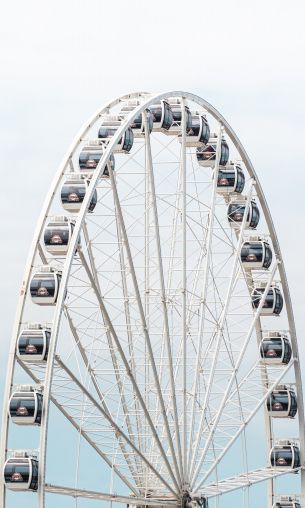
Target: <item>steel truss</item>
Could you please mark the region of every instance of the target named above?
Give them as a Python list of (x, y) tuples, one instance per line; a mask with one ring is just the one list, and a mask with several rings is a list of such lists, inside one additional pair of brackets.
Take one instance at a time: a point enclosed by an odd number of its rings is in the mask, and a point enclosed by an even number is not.
[[(162, 94), (132, 93), (113, 100), (97, 111), (78, 133), (54, 178), (39, 218), (26, 266), (17, 308), (9, 355), (4, 404), (1, 443), (2, 466), (13, 443), (13, 426), (8, 417), (8, 402), (21, 370), (35, 383), (43, 386), (43, 416), (39, 432), (39, 481), (37, 499), (39, 508), (46, 508), (45, 493), (52, 493), (82, 498), (149, 506), (177, 506), (187, 492), (194, 499), (202, 497), (212, 498), (265, 481), (268, 485), (268, 504), (270, 508), (276, 494), (274, 478), (299, 471), (301, 480), (300, 495), (305, 493), (304, 456), (304, 417), (302, 387), (295, 325), (283, 261), (269, 209), (254, 169), (241, 143), (225, 119), (207, 102), (193, 94), (176, 91)], [(79, 213), (75, 217), (74, 231), (65, 257), (50, 256), (43, 246), (43, 234), (48, 218), (56, 207), (56, 197), (65, 176), (76, 171), (78, 152), (94, 134), (105, 114), (116, 115), (129, 100), (138, 100), (133, 110), (123, 117), (120, 125), (110, 140), (92, 176)], [(276, 429), (266, 409), (266, 400), (278, 384), (291, 382), (295, 385), (298, 404), (297, 436), (301, 455), (301, 468), (282, 470), (265, 466), (248, 472), (247, 430), (263, 414), (267, 442), (266, 458), (276, 438)], [(102, 461), (109, 474), (109, 493), (78, 488), (78, 466), (75, 475), (75, 488), (54, 485), (49, 482), (47, 447), (51, 419), (50, 401), (64, 418)], [(56, 305), (50, 312), (52, 335), (47, 363), (22, 362), (16, 355), (16, 342), (25, 322), (30, 320), (29, 283), (36, 265), (58, 266), (63, 272)], [(228, 223), (226, 213), (229, 197), (219, 195), (217, 186), (223, 134), (242, 163), (246, 177), (244, 218), (238, 230), (233, 230)], [(259, 358), (257, 345), (262, 339), (264, 329), (278, 329), (274, 318), (262, 317), (263, 303), (270, 287), (277, 281), (283, 293), (284, 311), (280, 319), (280, 329), (289, 331), (293, 355), (287, 366), (268, 365)], [(270, 271), (244, 270), (240, 260), (241, 245), (247, 237), (247, 218), (253, 196), (260, 205), (263, 234), (268, 234), (274, 255)], [(185, 105), (207, 114), (217, 133), (214, 169), (198, 167), (194, 147), (188, 147)], [(181, 115), (180, 135), (149, 133), (149, 106), (170, 99), (180, 99)], [(142, 113), (144, 125), (142, 136), (136, 138), (130, 155), (117, 154), (116, 146), (133, 121)], [(223, 462), (241, 442), (240, 474), (223, 480)], [(266, 284), (258, 309), (252, 310), (249, 295), (260, 281)], [(112, 153), (116, 157), (116, 167), (107, 178), (101, 177)], [(96, 189), (99, 197), (95, 212), (89, 215), (88, 208)], [(0, 482), (2, 507), (8, 507), (5, 485)], [(77, 462), (81, 461), (78, 443)]]

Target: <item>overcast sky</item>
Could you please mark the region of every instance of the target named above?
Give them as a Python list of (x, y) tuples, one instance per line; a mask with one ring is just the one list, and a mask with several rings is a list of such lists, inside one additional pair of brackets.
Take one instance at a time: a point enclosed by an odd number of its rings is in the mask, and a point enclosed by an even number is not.
[(143, 1), (61, 0), (18, 0), (14, 2), (2, 2), (1, 11), (0, 67), (1, 71), (0, 120), (2, 174), (1, 195), (1, 282), (2, 292), (1, 317), (0, 394), (1, 399), (7, 353), (19, 287), (28, 249), (42, 202), (59, 163), (75, 133), (96, 108), (112, 97), (134, 90), (162, 91), (180, 89), (196, 93), (210, 102), (228, 119), (247, 149), (263, 185), (280, 239), (289, 279), (301, 349), (304, 355), (305, 329), (304, 313), (305, 269), (305, 199), (305, 149), (304, 145), (305, 125), (305, 39), (304, 30), (305, 0), (242, 0), (192, 1), (166, 0)]

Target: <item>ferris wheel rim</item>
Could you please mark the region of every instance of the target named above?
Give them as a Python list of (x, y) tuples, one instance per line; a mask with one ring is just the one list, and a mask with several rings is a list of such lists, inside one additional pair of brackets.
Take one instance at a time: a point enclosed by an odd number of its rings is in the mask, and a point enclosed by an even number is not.
[[(298, 359), (298, 350), (293, 313), (288, 284), (277, 237), (269, 209), (259, 181), (248, 155), (231, 127), (215, 108), (198, 96), (185, 92), (177, 91), (153, 95), (145, 94), (146, 100), (137, 107), (126, 119), (113, 137), (99, 163), (98, 168), (92, 179), (90, 190), (86, 195), (76, 221), (75, 230), (75, 237), (69, 246), (63, 269), (63, 283), (61, 287), (54, 315), (53, 326), (55, 330), (51, 352), (52, 360), (49, 366), (53, 366), (56, 349), (56, 342), (64, 303), (63, 298), (70, 272), (78, 236), (81, 231), (83, 222), (87, 214), (87, 209), (99, 178), (102, 173), (115, 145), (133, 119), (155, 102), (170, 97), (181, 97), (194, 102), (203, 107), (224, 127), (227, 134), (241, 155), (244, 163), (250, 175), (254, 178), (256, 190), (260, 203), (263, 209), (276, 255), (280, 261), (278, 268), (281, 276), (282, 285), (285, 296), (285, 301), (290, 328), (291, 338), (295, 359), (294, 366), (300, 403), (299, 407), (300, 441), (302, 455), (304, 448), (304, 417), (302, 387)], [(76, 137), (74, 148), (69, 150), (62, 163), (54, 181), (53, 188), (55, 192), (68, 161), (78, 145), (77, 140), (84, 136), (85, 128), (83, 134)], [(39, 238), (53, 197), (53, 193), (45, 208), (45, 213), (41, 213), (41, 219), (40, 228), (35, 245), (33, 240), (33, 259), (39, 243)], [(45, 460), (46, 439), (48, 426), (48, 421), (45, 421), (45, 425), (41, 432), (41, 436), (45, 432), (40, 448), (43, 452), (42, 456)], [(49, 403), (52, 375), (52, 371), (46, 384), (47, 404)], [(115, 99), (113, 103), (134, 96), (138, 98), (139, 94), (135, 92), (134, 94), (128, 94), (119, 99)], [(99, 109), (99, 113), (95, 113), (86, 124), (89, 130), (93, 118), (102, 113)], [(14, 356), (16, 332), (13, 338), (11, 345), (12, 356)], [(43, 478), (39, 491), (44, 493), (45, 482)], [(302, 483), (304, 487), (304, 474), (302, 470)], [(30, 270), (28, 276), (26, 288), (30, 277)], [(107, 103), (106, 110), (112, 103)], [(22, 315), (23, 305), (19, 314)], [(18, 318), (18, 325), (21, 319)]]

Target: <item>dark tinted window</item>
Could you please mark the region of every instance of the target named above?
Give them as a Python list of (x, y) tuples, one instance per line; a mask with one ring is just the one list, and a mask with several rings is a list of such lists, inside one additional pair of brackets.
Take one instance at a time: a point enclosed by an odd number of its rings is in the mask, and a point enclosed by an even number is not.
[(236, 187), (235, 191), (239, 193), (240, 193), (243, 191), (245, 183), (245, 176), (243, 172), (240, 168), (237, 168), (237, 178)]
[(117, 130), (118, 127), (113, 127), (101, 126), (98, 133), (98, 137), (101, 138), (108, 138), (113, 136)]
[(224, 166), (227, 164), (229, 157), (229, 148), (225, 140), (222, 140), (221, 144), (221, 148), (220, 165)]
[(4, 472), (5, 483), (28, 483), (29, 479), (29, 465), (27, 461), (26, 460), (26, 464), (15, 465), (13, 464), (6, 464)]
[(102, 152), (81, 152), (79, 158), (79, 163), (80, 169), (93, 169), (97, 166), (102, 154), (100, 153)]
[(191, 126), (188, 132), (188, 135), (191, 136), (198, 136), (199, 134), (200, 129), (201, 125), (201, 121), (199, 116), (193, 116)]
[(36, 460), (32, 460), (32, 478), (30, 486), (31, 489), (36, 490), (37, 490), (38, 486), (38, 463)]
[(197, 158), (200, 162), (200, 160), (204, 161), (215, 160), (216, 156), (216, 145), (214, 144), (212, 145), (210, 144), (206, 146), (207, 147), (197, 149), (196, 155), (197, 153)]
[(257, 203), (252, 203), (252, 215), (251, 220), (250, 227), (255, 228), (256, 228), (259, 222), (260, 215), (259, 210), (256, 204)]
[(271, 462), (272, 466), (279, 466), (283, 467), (287, 466), (288, 467), (292, 465), (292, 450), (290, 449), (280, 449), (273, 451), (271, 454)]
[(173, 114), (171, 109), (168, 103), (165, 102), (163, 103), (164, 107), (164, 115), (162, 127), (163, 128), (167, 130), (170, 128), (173, 122)]
[(235, 184), (235, 172), (233, 171), (229, 171), (219, 170), (218, 177), (217, 187), (229, 187), (234, 188)]
[(47, 228), (44, 233), (44, 241), (45, 245), (67, 245), (69, 241), (70, 231), (69, 227), (68, 225), (63, 228)]
[(161, 103), (159, 104), (158, 104), (150, 106), (150, 109), (152, 117), (153, 122), (157, 123), (161, 122), (162, 114), (162, 107)]
[(85, 182), (84, 184), (70, 185), (65, 185), (62, 187), (61, 194), (61, 199), (63, 203), (65, 203), (82, 202), (86, 193), (86, 187)]
[(242, 262), (262, 262), (263, 258), (263, 245), (261, 242), (255, 243), (250, 243), (248, 242), (243, 244), (241, 252), (241, 258)]
[[(131, 128), (134, 129), (141, 129), (142, 127), (142, 114), (139, 115), (135, 118), (131, 124)], [(149, 124), (149, 119), (148, 122)]]
[(123, 150), (127, 151), (128, 152), (130, 151), (133, 145), (133, 132), (131, 128), (127, 128), (127, 129), (125, 132), (124, 137)]
[(97, 203), (97, 191), (95, 190), (92, 197), (89, 207), (89, 210), (92, 211), (93, 211)]
[(54, 278), (46, 279), (42, 279), (34, 278), (31, 282), (30, 286), (30, 290), (31, 296), (46, 297), (53, 297), (55, 293), (55, 280)]
[(282, 342), (281, 338), (274, 338), (269, 340), (265, 339), (262, 343), (260, 349), (261, 357), (264, 358), (281, 358), (282, 356)]
[(279, 315), (282, 310), (283, 306), (283, 298), (281, 293), (279, 289), (277, 288), (275, 288), (275, 307), (274, 312)]
[[(269, 290), (265, 299), (262, 307), (265, 308), (272, 309), (274, 305), (275, 301), (275, 293), (273, 288), (269, 289)], [(256, 288), (252, 295), (252, 303), (254, 307), (254, 308), (258, 308), (261, 299), (264, 292), (264, 288)]]
[(264, 266), (265, 268), (269, 268), (271, 264), (272, 260), (272, 251), (270, 247), (266, 242), (265, 244), (265, 255)]
[(289, 407), (289, 396), (287, 392), (272, 394), (268, 397), (267, 402), (267, 407), (269, 411), (278, 412), (284, 411), (288, 413)]
[(39, 355), (43, 354), (44, 342), (43, 336), (39, 337), (32, 336), (25, 336), (21, 335), (18, 342), (18, 350), (20, 355), (35, 355), (35, 354)]
[(34, 398), (28, 399), (13, 398), (10, 402), (10, 415), (13, 417), (29, 417), (34, 416), (35, 410), (35, 402)]
[(283, 363), (287, 364), (290, 361), (292, 354), (291, 346), (288, 340), (289, 339), (284, 338), (284, 350)]
[[(229, 221), (234, 222), (242, 222), (245, 211), (246, 206), (245, 204), (237, 203), (231, 203), (229, 206), (228, 211), (228, 215)], [(247, 220), (249, 220), (250, 216), (250, 208), (248, 212)]]

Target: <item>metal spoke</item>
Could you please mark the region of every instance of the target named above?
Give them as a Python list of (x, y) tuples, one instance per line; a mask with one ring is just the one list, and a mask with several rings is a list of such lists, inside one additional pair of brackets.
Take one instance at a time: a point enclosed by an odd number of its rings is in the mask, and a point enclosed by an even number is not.
[(87, 274), (93, 289), (95, 293), (103, 316), (120, 355), (126, 370), (126, 372), (134, 388), (138, 399), (156, 442), (157, 445), (166, 465), (168, 471), (177, 489), (179, 488), (167, 457), (162, 446), (160, 439), (156, 431), (147, 407), (146, 406), (140, 390), (131, 371), (129, 364), (124, 353), (118, 337), (115, 331), (99, 291), (96, 285), (92, 274), (81, 249), (78, 249), (79, 255)]
[(177, 507), (177, 501), (170, 499), (160, 499), (158, 500), (149, 498), (134, 496), (125, 496), (114, 494), (105, 493), (87, 490), (68, 487), (59, 486), (50, 484), (45, 484), (45, 491), (49, 493), (57, 494), (62, 495), (71, 496), (75, 498), (84, 498), (117, 503), (123, 503), (129, 506), (135, 505), (138, 506), (147, 506), (148, 504), (151, 506), (162, 506)]
[(175, 384), (173, 370), (173, 363), (169, 327), (167, 303), (166, 297), (161, 245), (158, 213), (154, 175), (150, 139), (150, 135), (148, 131), (148, 125), (147, 114), (145, 114), (145, 132), (146, 154), (146, 164), (148, 169), (153, 213), (154, 219), (154, 225), (155, 237), (157, 248), (158, 267), (160, 284), (162, 308), (163, 308), (163, 316), (165, 339), (168, 361), (168, 371), (173, 408), (174, 416), (175, 432), (177, 443), (180, 468), (180, 482), (183, 470), (180, 436), (178, 421), (178, 414), (176, 396)]
[[(194, 468), (194, 466), (201, 438), (202, 429), (207, 406), (208, 405), (214, 377), (218, 356), (218, 354), (222, 339), (223, 329), (225, 324), (233, 290), (237, 275), (237, 272), (240, 260), (240, 253), (243, 240), (243, 235), (246, 225), (247, 218), (250, 208), (252, 193), (253, 182), (251, 182), (249, 192), (248, 192), (244, 215), (240, 229), (238, 242), (235, 253), (234, 261), (231, 273), (229, 285), (227, 291), (225, 302), (220, 318), (219, 322), (217, 325), (217, 330), (215, 338), (213, 337), (215, 344), (215, 350), (213, 360), (210, 368), (210, 372), (206, 391), (200, 423), (196, 441), (194, 447), (190, 469), (190, 476), (192, 479)], [(198, 332), (202, 334), (202, 329)], [(203, 322), (201, 322), (201, 326), (203, 326)]]
[(186, 194), (187, 190), (186, 185), (186, 121), (185, 102), (183, 97), (181, 100), (181, 109), (182, 113), (181, 120), (181, 162), (182, 184), (182, 241), (183, 245), (182, 262), (183, 267), (182, 272), (182, 325), (182, 384), (183, 402), (182, 409), (183, 413), (182, 430), (183, 448), (182, 446), (183, 464), (183, 475), (184, 483), (188, 482), (187, 465), (187, 330), (186, 326), (187, 312), (187, 277), (186, 273), (187, 265), (187, 252), (186, 248), (187, 244), (186, 239), (187, 238), (186, 231), (187, 224), (186, 217), (186, 209), (187, 205), (186, 200)]
[[(262, 406), (266, 401), (269, 396), (276, 387), (294, 364), (294, 360), (284, 369), (282, 369), (280, 374), (276, 380), (269, 386), (267, 390), (264, 394), (251, 413), (247, 417), (240, 426), (238, 430), (234, 435), (229, 441), (223, 450), (216, 458), (216, 459), (212, 465), (208, 470), (202, 477), (201, 482), (204, 483), (207, 478), (213, 471), (224, 457), (231, 447), (241, 434), (246, 428)], [(228, 404), (233, 397), (238, 389), (232, 394), (228, 400)]]
[(114, 431), (120, 435), (124, 440), (134, 451), (148, 467), (159, 479), (167, 488), (171, 493), (175, 495), (175, 492), (172, 488), (166, 481), (158, 472), (147, 459), (140, 451), (108, 413), (94, 398), (90, 393), (80, 382), (75, 376), (72, 372), (62, 361), (59, 357), (56, 357), (56, 361), (58, 365), (62, 368), (71, 379), (78, 387), (81, 391), (90, 401), (93, 405), (105, 418), (110, 424)]
[[(129, 412), (124, 392), (123, 385), (120, 374), (117, 360), (113, 345), (112, 337), (108, 330), (106, 330), (106, 334), (110, 353), (117, 384), (119, 391), (127, 427), (130, 439), (134, 442), (134, 433), (132, 429), (132, 425), (130, 419)], [(100, 295), (102, 295), (101, 288), (96, 267), (89, 237), (87, 227), (85, 222), (83, 228), (84, 235), (86, 242), (86, 246), (88, 253), (90, 263), (91, 271), (97, 289)], [(138, 461), (136, 457), (137, 468), (141, 467), (140, 466)], [(127, 461), (131, 468), (131, 463), (128, 457)], [(105, 319), (103, 314), (102, 316), (103, 321), (105, 325)], [(92, 368), (89, 373), (92, 377)], [(135, 373), (135, 370), (132, 371)]]
[(215, 212), (217, 185), (221, 149), (222, 129), (220, 125), (219, 129), (216, 152), (213, 187), (212, 192), (210, 212), (209, 214), (208, 231), (206, 241), (206, 249), (204, 269), (204, 279), (202, 289), (200, 307), (199, 311), (200, 317), (197, 345), (196, 365), (195, 367), (194, 380), (192, 394), (192, 402), (190, 427), (188, 446), (188, 473), (190, 473), (189, 469), (193, 438), (195, 412), (196, 396), (199, 378), (199, 374), (201, 361), (203, 329), (204, 325), (206, 302), (206, 297), (210, 267), (211, 252), (213, 235), (213, 229)]
[[(216, 416), (212, 426), (211, 425), (210, 433), (207, 439), (198, 465), (194, 473), (192, 480), (192, 484), (193, 486), (200, 472), (200, 469), (204, 460), (206, 452), (213, 436), (214, 430), (218, 422), (223, 410), (223, 408), (228, 397), (233, 383), (234, 382), (236, 373), (239, 367), (242, 362), (246, 349), (251, 338), (253, 331), (255, 328), (256, 322), (259, 317), (262, 308), (271, 284), (275, 273), (277, 269), (277, 262), (276, 262), (269, 276), (268, 281), (265, 288), (254, 316), (247, 335), (240, 353), (227, 386), (222, 400)], [(200, 481), (198, 485), (194, 488), (197, 490), (201, 487), (203, 481)]]
[[(88, 433), (83, 430), (69, 414), (61, 404), (57, 400), (51, 393), (50, 398), (52, 402), (71, 424), (75, 428), (78, 433), (80, 433), (85, 440), (97, 453), (115, 473), (136, 496), (138, 493), (138, 491), (128, 480), (122, 473), (117, 466), (110, 461), (108, 457), (93, 441), (89, 436)], [(32, 378), (35, 383), (39, 384), (40, 380), (22, 361), (18, 361), (19, 364), (28, 375)]]
[[(105, 394), (103, 394), (99, 386), (94, 370), (91, 365), (86, 353), (82, 345), (76, 329), (67, 307), (66, 306), (65, 312), (71, 331), (73, 338), (74, 336), (75, 341), (85, 365), (88, 370), (88, 373), (99, 398), (104, 409), (109, 415), (112, 419), (113, 418), (106, 403), (105, 398)], [(134, 467), (130, 459), (130, 456), (127, 451), (125, 445), (120, 436), (119, 437), (119, 444), (127, 464), (134, 479), (137, 484), (137, 478), (138, 476), (135, 472)], [(127, 412), (126, 402), (124, 399), (124, 404), (122, 404), (124, 411), (125, 418), (128, 418), (127, 423), (126, 421), (130, 440), (134, 443), (134, 441), (131, 429), (131, 425), (129, 420), (129, 416)], [(139, 463), (136, 456), (137, 465), (139, 466)]]
[[(143, 307), (135, 271), (127, 234), (124, 221), (120, 202), (117, 190), (115, 179), (111, 171), (110, 173), (111, 181), (118, 218), (126, 251), (134, 287), (142, 325), (143, 332), (148, 351), (149, 358), (151, 363), (156, 388), (161, 406), (162, 414), (166, 430), (167, 438), (169, 442), (171, 451), (172, 458), (177, 477), (179, 480), (180, 474), (175, 451), (167, 417), (165, 405), (162, 393), (154, 356), (152, 346), (149, 335)], [(172, 477), (172, 470), (169, 466), (170, 473)], [(149, 417), (151, 426), (153, 423)], [(164, 453), (163, 448), (161, 453)], [(168, 462), (167, 457), (165, 462)], [(162, 448), (161, 443), (160, 446)]]
[(263, 481), (280, 476), (297, 472), (300, 468), (281, 470), (278, 468), (265, 468), (259, 469), (249, 472), (208, 485), (201, 491), (196, 489), (192, 494), (194, 498), (208, 497), (213, 498), (211, 497), (217, 496), (231, 492), (238, 489), (242, 489)]

